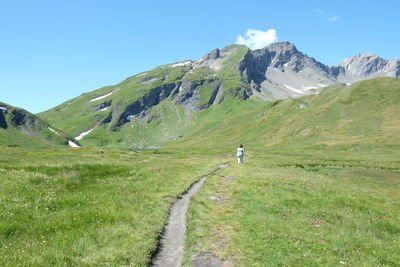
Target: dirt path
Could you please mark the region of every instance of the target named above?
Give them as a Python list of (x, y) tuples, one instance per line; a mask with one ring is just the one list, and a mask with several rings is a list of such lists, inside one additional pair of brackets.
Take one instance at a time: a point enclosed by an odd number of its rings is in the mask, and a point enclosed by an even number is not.
[(181, 266), (184, 250), (184, 244), (186, 229), (186, 213), (190, 199), (202, 186), (207, 177), (218, 172), (227, 166), (227, 164), (222, 164), (213, 172), (201, 178), (189, 188), (187, 192), (182, 195), (172, 206), (167, 224), (162, 234), (158, 244), (158, 248), (155, 254), (152, 258), (150, 266), (175, 267)]

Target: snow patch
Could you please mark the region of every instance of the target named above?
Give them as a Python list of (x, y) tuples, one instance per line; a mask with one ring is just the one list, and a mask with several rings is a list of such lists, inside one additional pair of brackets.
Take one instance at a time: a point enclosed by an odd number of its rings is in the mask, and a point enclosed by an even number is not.
[(49, 130), (57, 135), (61, 135), (53, 129), (49, 127), (48, 128)]
[(313, 86), (302, 86), (302, 90), (306, 90), (315, 89), (317, 88)]
[(221, 67), (219, 65), (215, 64), (210, 64), (209, 67), (214, 70), (219, 70)]
[(179, 88), (179, 94), (182, 90), (182, 84)]
[(8, 111), (9, 110), (5, 107), (0, 107), (0, 110)]
[(105, 107), (99, 110), (99, 111), (103, 111), (107, 110), (110, 106), (106, 106), (108, 107)]
[(321, 83), (318, 83), (318, 86), (323, 87), (329, 86)]
[(89, 101), (92, 102), (103, 99), (113, 94), (113, 91), (105, 95), (94, 98)]
[(193, 63), (190, 61), (187, 61), (178, 63), (172, 65), (172, 67), (176, 67), (183, 66)]
[(291, 87), (287, 85), (284, 85), (286, 88), (296, 93), (300, 94), (304, 94), (305, 93), (301, 90)]
[(137, 77), (146, 75), (148, 72), (143, 72), (145, 73), (139, 74), (138, 73)]
[(299, 107), (301, 109), (303, 109), (307, 107), (303, 104), (300, 104)]
[(350, 83), (346, 83), (347, 86), (350, 86), (352, 84)]
[(87, 135), (95, 129), (95, 127), (92, 128), (87, 131), (82, 132), (82, 133), (75, 137), (76, 140), (80, 140), (85, 136)]
[(79, 148), (80, 146), (75, 143), (71, 141), (68, 141), (69, 146), (75, 148)]

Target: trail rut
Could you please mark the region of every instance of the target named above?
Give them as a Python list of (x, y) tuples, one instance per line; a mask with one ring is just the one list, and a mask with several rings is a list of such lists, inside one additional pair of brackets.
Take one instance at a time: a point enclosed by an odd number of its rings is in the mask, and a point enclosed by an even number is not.
[(171, 207), (167, 225), (166, 225), (157, 245), (157, 249), (151, 260), (150, 266), (175, 267), (181, 266), (184, 250), (184, 244), (186, 233), (186, 213), (191, 197), (200, 189), (207, 178), (208, 177), (218, 172), (227, 166), (227, 163), (219, 165), (218, 168), (211, 173), (202, 177), (196, 182), (192, 184), (186, 192), (181, 195)]

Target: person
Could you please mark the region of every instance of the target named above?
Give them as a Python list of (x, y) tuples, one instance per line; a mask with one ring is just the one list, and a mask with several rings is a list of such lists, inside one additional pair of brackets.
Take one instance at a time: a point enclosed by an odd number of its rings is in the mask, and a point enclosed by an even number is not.
[(245, 162), (243, 161), (244, 155), (244, 149), (242, 143), (239, 147), (238, 149), (237, 147), (237, 154), (238, 164), (242, 164)]

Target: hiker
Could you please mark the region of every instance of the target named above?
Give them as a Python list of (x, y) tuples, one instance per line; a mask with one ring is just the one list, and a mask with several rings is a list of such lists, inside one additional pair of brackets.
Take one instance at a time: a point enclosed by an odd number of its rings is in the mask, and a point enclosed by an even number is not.
[(238, 149), (237, 147), (237, 154), (238, 164), (240, 164), (244, 163), (243, 159), (244, 155), (244, 149), (242, 143), (239, 147)]

